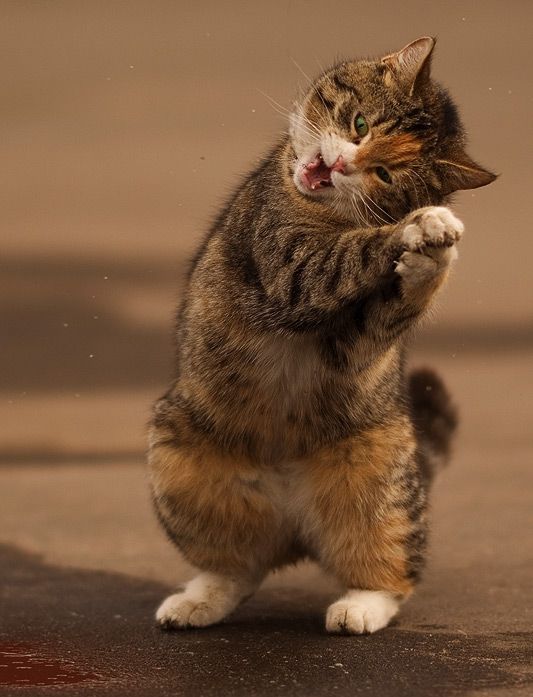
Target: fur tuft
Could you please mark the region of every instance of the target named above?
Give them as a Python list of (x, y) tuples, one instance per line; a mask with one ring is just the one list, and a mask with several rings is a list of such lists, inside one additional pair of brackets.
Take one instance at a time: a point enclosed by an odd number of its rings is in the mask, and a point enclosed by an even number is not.
[(458, 411), (452, 400), (448, 391), (440, 377), (432, 369), (418, 369), (411, 374), (409, 380), (409, 392), (411, 404), (412, 416), (418, 436), (418, 455), (420, 470), (426, 482), (430, 483), (437, 472), (447, 464), (450, 456), (452, 438), (458, 425)]

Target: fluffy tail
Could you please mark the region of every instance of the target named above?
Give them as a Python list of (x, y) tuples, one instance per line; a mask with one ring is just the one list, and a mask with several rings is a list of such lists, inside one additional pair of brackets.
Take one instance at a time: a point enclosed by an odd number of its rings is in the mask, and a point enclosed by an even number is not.
[(436, 473), (448, 463), (450, 454), (452, 437), (457, 427), (458, 421), (458, 413), (443, 382), (435, 372), (429, 369), (418, 369), (409, 376), (409, 390), (412, 416), (418, 436), (418, 457), (422, 476), (428, 484), (432, 481)]

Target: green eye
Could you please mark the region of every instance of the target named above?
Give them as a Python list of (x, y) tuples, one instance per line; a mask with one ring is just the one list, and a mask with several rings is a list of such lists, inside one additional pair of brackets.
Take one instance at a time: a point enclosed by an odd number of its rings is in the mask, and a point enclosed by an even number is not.
[(378, 177), (384, 182), (388, 184), (392, 183), (392, 178), (390, 174), (384, 167), (380, 166), (379, 166), (375, 168), (375, 171)]
[(369, 129), (366, 119), (360, 114), (357, 114), (354, 120), (354, 126), (357, 133), (360, 137), (364, 137), (368, 133)]

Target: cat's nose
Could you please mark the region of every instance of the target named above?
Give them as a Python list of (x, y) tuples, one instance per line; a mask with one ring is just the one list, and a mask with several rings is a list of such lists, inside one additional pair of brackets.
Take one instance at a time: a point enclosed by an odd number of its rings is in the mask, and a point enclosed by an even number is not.
[(335, 171), (344, 174), (345, 170), (345, 163), (343, 158), (341, 154), (335, 162), (331, 167), (331, 171)]

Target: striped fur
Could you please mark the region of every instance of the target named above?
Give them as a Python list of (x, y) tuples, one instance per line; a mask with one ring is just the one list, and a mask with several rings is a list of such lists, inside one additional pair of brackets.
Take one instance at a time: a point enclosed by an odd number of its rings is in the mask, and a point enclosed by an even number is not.
[[(151, 425), (149, 463), (154, 504), (162, 525), (188, 561), (204, 572), (184, 593), (172, 596), (159, 608), (158, 621), (165, 626), (203, 626), (220, 620), (259, 584), (269, 570), (308, 556), (337, 577), (349, 592), (328, 611), (328, 631), (373, 631), (385, 625), (420, 577), (425, 552), (427, 492), (432, 473), (448, 456), (456, 418), (444, 387), (431, 372), (418, 373), (407, 382), (404, 370), (405, 339), (428, 308), (448, 273), (463, 226), (441, 202), (453, 187), (485, 184), (493, 176), (476, 166), (467, 182), (441, 162), (464, 162), (462, 127), (449, 96), (429, 79), (427, 64), (432, 46), (424, 40), (385, 60), (344, 63), (322, 75), (294, 111), (290, 136), (283, 137), (254, 172), (247, 177), (214, 224), (192, 263), (178, 320), (176, 373), (168, 392), (156, 403)], [(323, 161), (342, 155), (344, 171), (328, 189), (303, 192), (299, 176), (306, 157), (316, 158), (320, 146)], [(354, 134), (353, 115), (364, 110), (370, 131), (362, 138)], [(392, 181), (386, 185), (375, 176), (377, 162), (391, 171)], [(354, 194), (367, 205), (349, 206)]]

